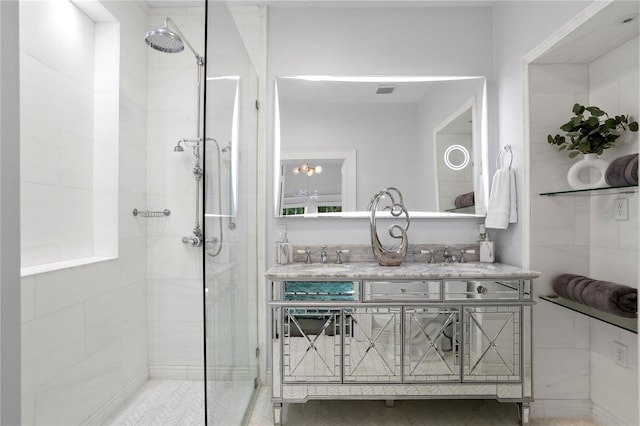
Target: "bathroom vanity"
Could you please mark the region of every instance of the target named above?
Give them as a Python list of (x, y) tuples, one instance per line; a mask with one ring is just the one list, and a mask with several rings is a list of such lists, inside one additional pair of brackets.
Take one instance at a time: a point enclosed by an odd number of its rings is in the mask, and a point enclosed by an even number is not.
[(481, 398), (518, 403), (521, 424), (529, 422), (529, 404), (532, 399), (532, 281), (539, 273), (503, 264), (406, 262), (396, 267), (384, 267), (372, 262), (355, 262), (346, 264), (298, 263), (272, 266), (266, 273), (270, 286), (272, 386), (275, 424), (281, 424), (283, 404), (304, 402), (310, 399), (384, 399), (389, 406), (397, 399), (457, 398), (462, 399)]

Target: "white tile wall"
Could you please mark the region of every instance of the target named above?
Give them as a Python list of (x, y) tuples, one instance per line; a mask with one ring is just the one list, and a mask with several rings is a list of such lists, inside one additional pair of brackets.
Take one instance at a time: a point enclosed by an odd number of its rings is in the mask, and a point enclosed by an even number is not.
[[(25, 256), (26, 260), (54, 262), (59, 259), (51, 255), (53, 249), (80, 257), (80, 249), (103, 254), (104, 245), (91, 243), (92, 237), (118, 248), (120, 256), (116, 259), (24, 277), (22, 281), (22, 381), (22, 424), (98, 424), (147, 377), (146, 262), (145, 223), (130, 214), (133, 207), (145, 209), (146, 71), (146, 47), (140, 40), (146, 30), (146, 6), (141, 2), (105, 2), (104, 6), (118, 20), (119, 26), (95, 25), (96, 46), (110, 55), (120, 52), (120, 64), (109, 63), (120, 74), (115, 78), (96, 78), (95, 87), (106, 104), (119, 105), (119, 115), (101, 108), (96, 109), (99, 125), (93, 128), (93, 103), (79, 103), (71, 82), (76, 81), (91, 86), (89, 67), (80, 66), (78, 59), (94, 48), (71, 30), (71, 20), (61, 30), (57, 18), (73, 3), (54, 0), (21, 2), (21, 28), (29, 29), (20, 35), (24, 61), (23, 76), (23, 159), (34, 160), (25, 164), (23, 178), (22, 220), (28, 224), (23, 233), (23, 244), (34, 254)], [(94, 233), (91, 209), (109, 205), (97, 218), (107, 224)], [(76, 129), (83, 129), (99, 141), (95, 150), (87, 148)], [(71, 66), (63, 65), (70, 55), (57, 51), (64, 47), (74, 46)], [(96, 178), (88, 167), (94, 155), (100, 160)], [(53, 67), (68, 74), (64, 80), (54, 80)], [(88, 16), (80, 11), (75, 17), (88, 26)], [(113, 43), (108, 37), (119, 36), (119, 43)], [(63, 95), (67, 101), (58, 102), (55, 97)]]
[[(193, 177), (194, 157), (190, 148), (180, 153), (172, 151), (180, 139), (195, 139), (198, 135), (196, 126), (197, 96), (197, 69), (195, 57), (186, 46), (183, 52), (176, 54), (162, 53), (149, 48), (145, 54), (148, 61), (148, 120), (146, 144), (147, 165), (146, 176), (146, 203), (149, 209), (160, 210), (169, 208), (172, 216), (146, 221), (147, 244), (146, 273), (148, 280), (148, 353), (151, 378), (188, 379), (202, 377), (203, 360), (202, 295), (202, 250), (181, 243), (182, 237), (191, 235), (196, 215), (195, 205), (197, 186)], [(163, 24), (163, 17), (170, 16), (199, 54), (204, 55), (204, 7), (188, 8), (151, 8), (147, 24), (149, 28)]]
[[(97, 24), (70, 2), (58, 2), (43, 0), (21, 5), (21, 82), (22, 152), (22, 194), (29, 199), (22, 201), (22, 266), (26, 267), (100, 255), (113, 257), (116, 252), (115, 239), (102, 236), (95, 240), (94, 230), (115, 234), (117, 228), (113, 218), (116, 203), (106, 204), (114, 198), (100, 198), (102, 211), (94, 215), (94, 198), (91, 192), (95, 185), (103, 190), (107, 188), (115, 195), (116, 186), (106, 171), (117, 170), (116, 158), (110, 157), (98, 157), (94, 150), (94, 139), (115, 146), (117, 135), (117, 94), (115, 90), (118, 47), (113, 38), (118, 25), (107, 23)], [(51, 26), (55, 19), (65, 19), (64, 29)], [(40, 236), (44, 226), (47, 237), (43, 240)], [(99, 90), (94, 91), (94, 79)], [(100, 166), (94, 168), (94, 159)]]
[[(591, 320), (591, 398), (594, 404), (594, 413), (609, 419), (616, 418), (625, 424), (637, 424), (639, 420), (636, 405), (638, 398), (638, 378), (637, 335), (597, 321)], [(615, 195), (591, 198), (590, 215), (591, 238), (590, 243), (589, 276), (638, 288), (638, 244), (640, 240), (637, 192), (633, 195)], [(640, 116), (640, 105), (638, 95), (640, 91), (639, 72), (640, 39), (636, 37), (594, 61), (589, 67), (589, 102), (602, 108), (610, 114), (630, 114), (636, 121)], [(617, 141), (616, 146), (606, 151), (604, 158), (610, 161), (620, 156), (639, 152), (638, 133), (629, 133)], [(609, 212), (617, 198), (628, 198), (630, 216), (628, 221), (615, 221)], [(613, 344), (617, 341), (629, 347), (629, 363), (627, 369), (615, 364), (613, 360)]]

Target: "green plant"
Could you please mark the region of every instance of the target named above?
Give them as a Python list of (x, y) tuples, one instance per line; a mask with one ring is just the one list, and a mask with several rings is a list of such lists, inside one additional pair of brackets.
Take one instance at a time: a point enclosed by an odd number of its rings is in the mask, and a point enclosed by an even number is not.
[(548, 135), (548, 143), (559, 146), (559, 151), (568, 150), (570, 159), (581, 153), (585, 154), (592, 153), (601, 155), (604, 150), (614, 146), (616, 140), (620, 137), (623, 130), (628, 130), (634, 132), (638, 131), (638, 123), (634, 121), (629, 122), (629, 115), (620, 115), (610, 118), (607, 113), (595, 106), (586, 107), (576, 103), (573, 108), (574, 117), (568, 122), (562, 125), (560, 129), (565, 132), (567, 136), (557, 135)]

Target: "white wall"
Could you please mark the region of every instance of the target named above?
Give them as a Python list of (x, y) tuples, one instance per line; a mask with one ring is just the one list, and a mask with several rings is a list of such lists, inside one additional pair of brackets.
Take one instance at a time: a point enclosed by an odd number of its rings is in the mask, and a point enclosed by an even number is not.
[[(497, 126), (497, 143), (490, 144), (489, 159), (495, 159), (499, 149), (508, 144), (512, 146), (516, 175), (517, 193), (524, 195), (523, 144), (524, 115), (523, 104), (522, 57), (585, 8), (591, 1), (501, 1), (494, 4), (494, 45), (495, 83), (498, 96), (493, 104), (496, 109), (489, 112), (490, 126)], [(522, 226), (512, 226), (507, 231), (496, 233), (498, 251), (502, 262), (521, 265), (524, 252), (522, 230)], [(528, 208), (524, 204), (521, 208)]]
[(18, 23), (18, 2), (0, 2), (0, 186), (0, 283), (0, 350), (0, 424), (21, 424), (20, 396), (21, 398), (20, 361), (21, 348), (20, 340), (20, 253), (18, 249), (20, 242), (19, 225), (20, 221), (19, 198), (19, 187), (16, 183), (19, 179), (19, 124), (19, 47), (17, 41), (19, 32)]
[[(146, 122), (146, 45), (141, 41), (146, 29), (146, 6), (140, 2), (105, 2), (104, 6), (119, 23), (120, 55), (118, 105), (118, 145), (107, 149), (118, 161), (117, 175), (118, 193), (117, 236), (114, 231), (106, 237), (117, 238), (119, 258), (112, 260), (25, 277), (22, 281), (22, 424), (77, 424), (85, 422), (99, 423), (134, 390), (147, 379), (147, 342), (145, 265), (146, 261), (145, 222), (131, 215), (132, 208), (144, 209), (146, 202), (145, 162)], [(22, 34), (40, 41), (49, 35), (33, 33)], [(28, 212), (33, 207), (28, 203), (22, 208)], [(39, 15), (44, 19), (52, 19), (47, 15)], [(28, 2), (32, 7), (38, 3)]]

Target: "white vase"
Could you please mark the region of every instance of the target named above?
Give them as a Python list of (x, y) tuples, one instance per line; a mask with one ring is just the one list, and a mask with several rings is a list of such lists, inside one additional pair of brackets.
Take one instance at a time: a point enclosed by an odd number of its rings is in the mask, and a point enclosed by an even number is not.
[(569, 185), (574, 189), (588, 189), (608, 186), (605, 180), (605, 173), (609, 164), (608, 162), (599, 158), (597, 154), (594, 153), (584, 154), (584, 158), (575, 163), (568, 171), (567, 178)]

